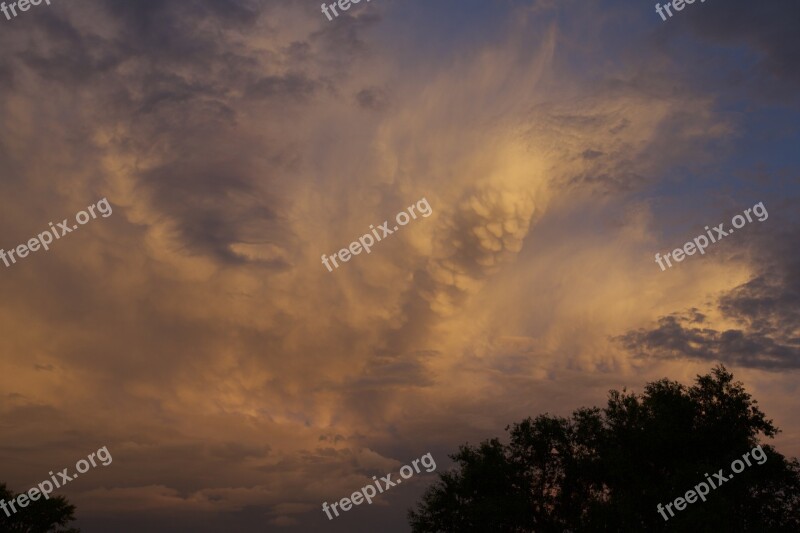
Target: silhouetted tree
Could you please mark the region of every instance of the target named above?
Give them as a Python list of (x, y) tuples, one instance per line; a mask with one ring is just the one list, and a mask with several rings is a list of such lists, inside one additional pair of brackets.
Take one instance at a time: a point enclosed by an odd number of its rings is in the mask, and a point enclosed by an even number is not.
[[(67, 524), (74, 520), (75, 506), (70, 504), (63, 496), (50, 496), (49, 500), (41, 497), (35, 501), (30, 501), (26, 507), (21, 508), (15, 503), (17, 513), (12, 513), (9, 507), (10, 518), (0, 509), (0, 533), (80, 533), (79, 529), (72, 528), (66, 529)], [(9, 502), (18, 496), (8, 489), (5, 484), (0, 484), (0, 499)]]
[(464, 444), (452, 458), (457, 466), (439, 474), (439, 480), (427, 490), (416, 510), (409, 510), (409, 520), (414, 533), (571, 532), (611, 531), (616, 532), (672, 531), (701, 532), (800, 532), (800, 466), (796, 459), (788, 460), (771, 446), (762, 445), (767, 462), (745, 467), (744, 471), (709, 493), (705, 502), (698, 500), (665, 521), (656, 506), (670, 503), (722, 468), (727, 478), (732, 462), (759, 445), (759, 435), (772, 438), (780, 431), (768, 420), (748, 393), (722, 365), (688, 387), (666, 379), (647, 384), (642, 395), (611, 390), (606, 408), (581, 408), (567, 418), (543, 415), (510, 426), (510, 443), (502, 444), (496, 437), (475, 447)]

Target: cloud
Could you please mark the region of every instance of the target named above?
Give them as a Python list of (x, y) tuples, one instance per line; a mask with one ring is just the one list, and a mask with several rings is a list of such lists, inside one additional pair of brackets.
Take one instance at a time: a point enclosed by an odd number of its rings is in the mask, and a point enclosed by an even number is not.
[(693, 9), (685, 21), (686, 25), (695, 36), (704, 41), (725, 45), (729, 45), (742, 43), (758, 52), (759, 56), (753, 76), (747, 76), (753, 80), (759, 80), (756, 86), (767, 86), (773, 91), (778, 90), (782, 92), (796, 86), (800, 80), (796, 67), (800, 51), (800, 44), (794, 37), (794, 21), (800, 14), (800, 6), (790, 0), (777, 0), (755, 6), (746, 0), (732, 0), (720, 5), (708, 5), (701, 9)]
[[(2, 246), (9, 248), (107, 195), (115, 215), (95, 222), (0, 274), (0, 335), (4, 340), (0, 377), (0, 423), (7, 428), (0, 458), (15, 489), (106, 444), (116, 460), (65, 491), (85, 519), (129, 517), (113, 524), (132, 531), (189, 523), (199, 532), (231, 525), (309, 530), (318, 526), (320, 501), (332, 501), (430, 451), (442, 461), (458, 444), (500, 434), (505, 425), (526, 415), (601, 402), (608, 387), (641, 382), (650, 371), (690, 372), (673, 358), (692, 356), (699, 366), (728, 352), (737, 365), (793, 369), (797, 358), (795, 238), (775, 239), (760, 257), (747, 239), (665, 277), (650, 260), (668, 228), (655, 202), (679, 179), (669, 173), (679, 163), (681, 176), (716, 163), (743, 133), (742, 118), (719, 107), (722, 96), (692, 86), (690, 68), (666, 61), (649, 41), (622, 41), (617, 26), (635, 16), (628, 5), (598, 6), (558, 2), (452, 9), (457, 19), (436, 20), (429, 4), (371, 3), (329, 23), (315, 6), (273, 1), (107, 1), (57, 5), (3, 27), (0, 84), (6, 88), (0, 107), (0, 199), (4, 217)], [(332, 273), (319, 263), (321, 253), (329, 255), (424, 197), (433, 210)], [(370, 506), (365, 523), (391, 531), (403, 529), (404, 502), (418, 496), (422, 480)], [(684, 200), (671, 216), (695, 220), (697, 209)], [(707, 183), (698, 181), (682, 198), (703, 197)], [(747, 41), (771, 51), (762, 34)]]
[[(716, 300), (717, 319), (710, 321), (695, 309), (682, 313), (676, 313), (658, 318), (658, 326), (631, 331), (617, 338), (627, 349), (638, 356), (671, 359), (691, 358), (709, 361), (721, 361), (731, 365), (777, 371), (800, 367), (800, 331), (798, 327), (800, 317), (796, 304), (800, 291), (800, 263), (796, 254), (798, 235), (795, 229), (785, 230), (778, 222), (771, 227), (774, 233), (764, 235), (761, 241), (753, 243), (753, 255), (758, 257), (760, 268), (748, 281), (722, 293)], [(715, 323), (727, 322), (733, 323), (733, 327), (714, 327)]]

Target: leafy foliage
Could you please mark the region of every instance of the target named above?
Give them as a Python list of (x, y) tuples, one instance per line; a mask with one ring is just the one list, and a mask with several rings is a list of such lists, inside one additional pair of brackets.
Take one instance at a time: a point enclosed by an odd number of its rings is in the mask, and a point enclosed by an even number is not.
[[(10, 508), (11, 517), (6, 516), (6, 513), (0, 510), (0, 533), (80, 533), (79, 529), (72, 528), (66, 529), (67, 524), (74, 520), (75, 506), (70, 504), (63, 496), (52, 496), (48, 499), (40, 498), (35, 501), (31, 501), (26, 507), (21, 508), (15, 503), (17, 513), (12, 513)], [(0, 484), (0, 500), (4, 500), (8, 507), (8, 502), (14, 499), (18, 495), (7, 489), (5, 484)]]
[(698, 378), (691, 388), (666, 379), (647, 384), (642, 395), (611, 390), (606, 408), (581, 408), (567, 418), (544, 414), (510, 426), (510, 443), (502, 444), (496, 437), (475, 447), (463, 444), (454, 456), (455, 468), (439, 474), (440, 479), (425, 493), (416, 510), (409, 511), (409, 520), (414, 533), (637, 531), (745, 532), (800, 532), (800, 464), (781, 455), (772, 446), (762, 445), (768, 460), (761, 466), (755, 462), (727, 483), (711, 491), (706, 502), (697, 501), (666, 522), (655, 508), (671, 502), (720, 469), (730, 472), (730, 463), (759, 444), (759, 436), (773, 438), (779, 431), (723, 365)]

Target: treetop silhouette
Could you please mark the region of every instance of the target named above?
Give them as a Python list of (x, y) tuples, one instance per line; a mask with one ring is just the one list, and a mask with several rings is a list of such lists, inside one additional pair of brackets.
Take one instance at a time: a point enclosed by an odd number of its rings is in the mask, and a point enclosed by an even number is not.
[[(464, 445), (452, 456), (456, 467), (439, 473), (439, 480), (427, 490), (416, 510), (409, 510), (409, 520), (414, 533), (525, 532), (661, 531), (722, 532), (800, 532), (800, 465), (759, 440), (774, 437), (779, 431), (759, 408), (757, 403), (723, 366), (716, 366), (708, 375), (698, 376), (691, 388), (665, 378), (646, 385), (642, 394), (611, 390), (605, 407), (579, 408), (567, 418), (545, 414), (508, 426), (510, 440), (506, 445), (495, 437), (476, 446)], [(695, 502), (665, 521), (656, 505), (670, 503), (722, 468), (728, 471), (732, 462), (761, 443), (768, 460), (753, 465), (709, 493), (705, 502)]]

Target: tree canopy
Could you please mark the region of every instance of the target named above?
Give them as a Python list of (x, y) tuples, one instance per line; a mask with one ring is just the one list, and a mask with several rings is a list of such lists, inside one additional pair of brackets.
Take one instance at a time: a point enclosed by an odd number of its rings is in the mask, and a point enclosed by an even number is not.
[[(75, 506), (70, 504), (63, 496), (52, 496), (48, 499), (40, 498), (35, 501), (31, 501), (24, 509), (15, 504), (18, 512), (12, 513), (10, 518), (0, 509), (0, 533), (80, 533), (80, 529), (66, 528), (67, 524), (74, 520)], [(5, 484), (0, 483), (0, 499), (7, 503), (18, 496), (8, 489)]]
[[(567, 418), (545, 414), (508, 426), (509, 440), (506, 445), (495, 437), (476, 446), (462, 445), (453, 456), (455, 467), (440, 473), (438, 481), (426, 491), (416, 509), (408, 512), (413, 533), (637, 531), (762, 532), (800, 531), (800, 463), (788, 459), (758, 439), (772, 438), (779, 432), (740, 383), (721, 365), (697, 379), (691, 388), (666, 378), (646, 385), (643, 394), (610, 391), (606, 407), (578, 408)], [(730, 473), (731, 463), (760, 444), (767, 461), (747, 467), (733, 479), (711, 491), (704, 503), (698, 500), (665, 521), (656, 506), (670, 503), (721, 469)]]

